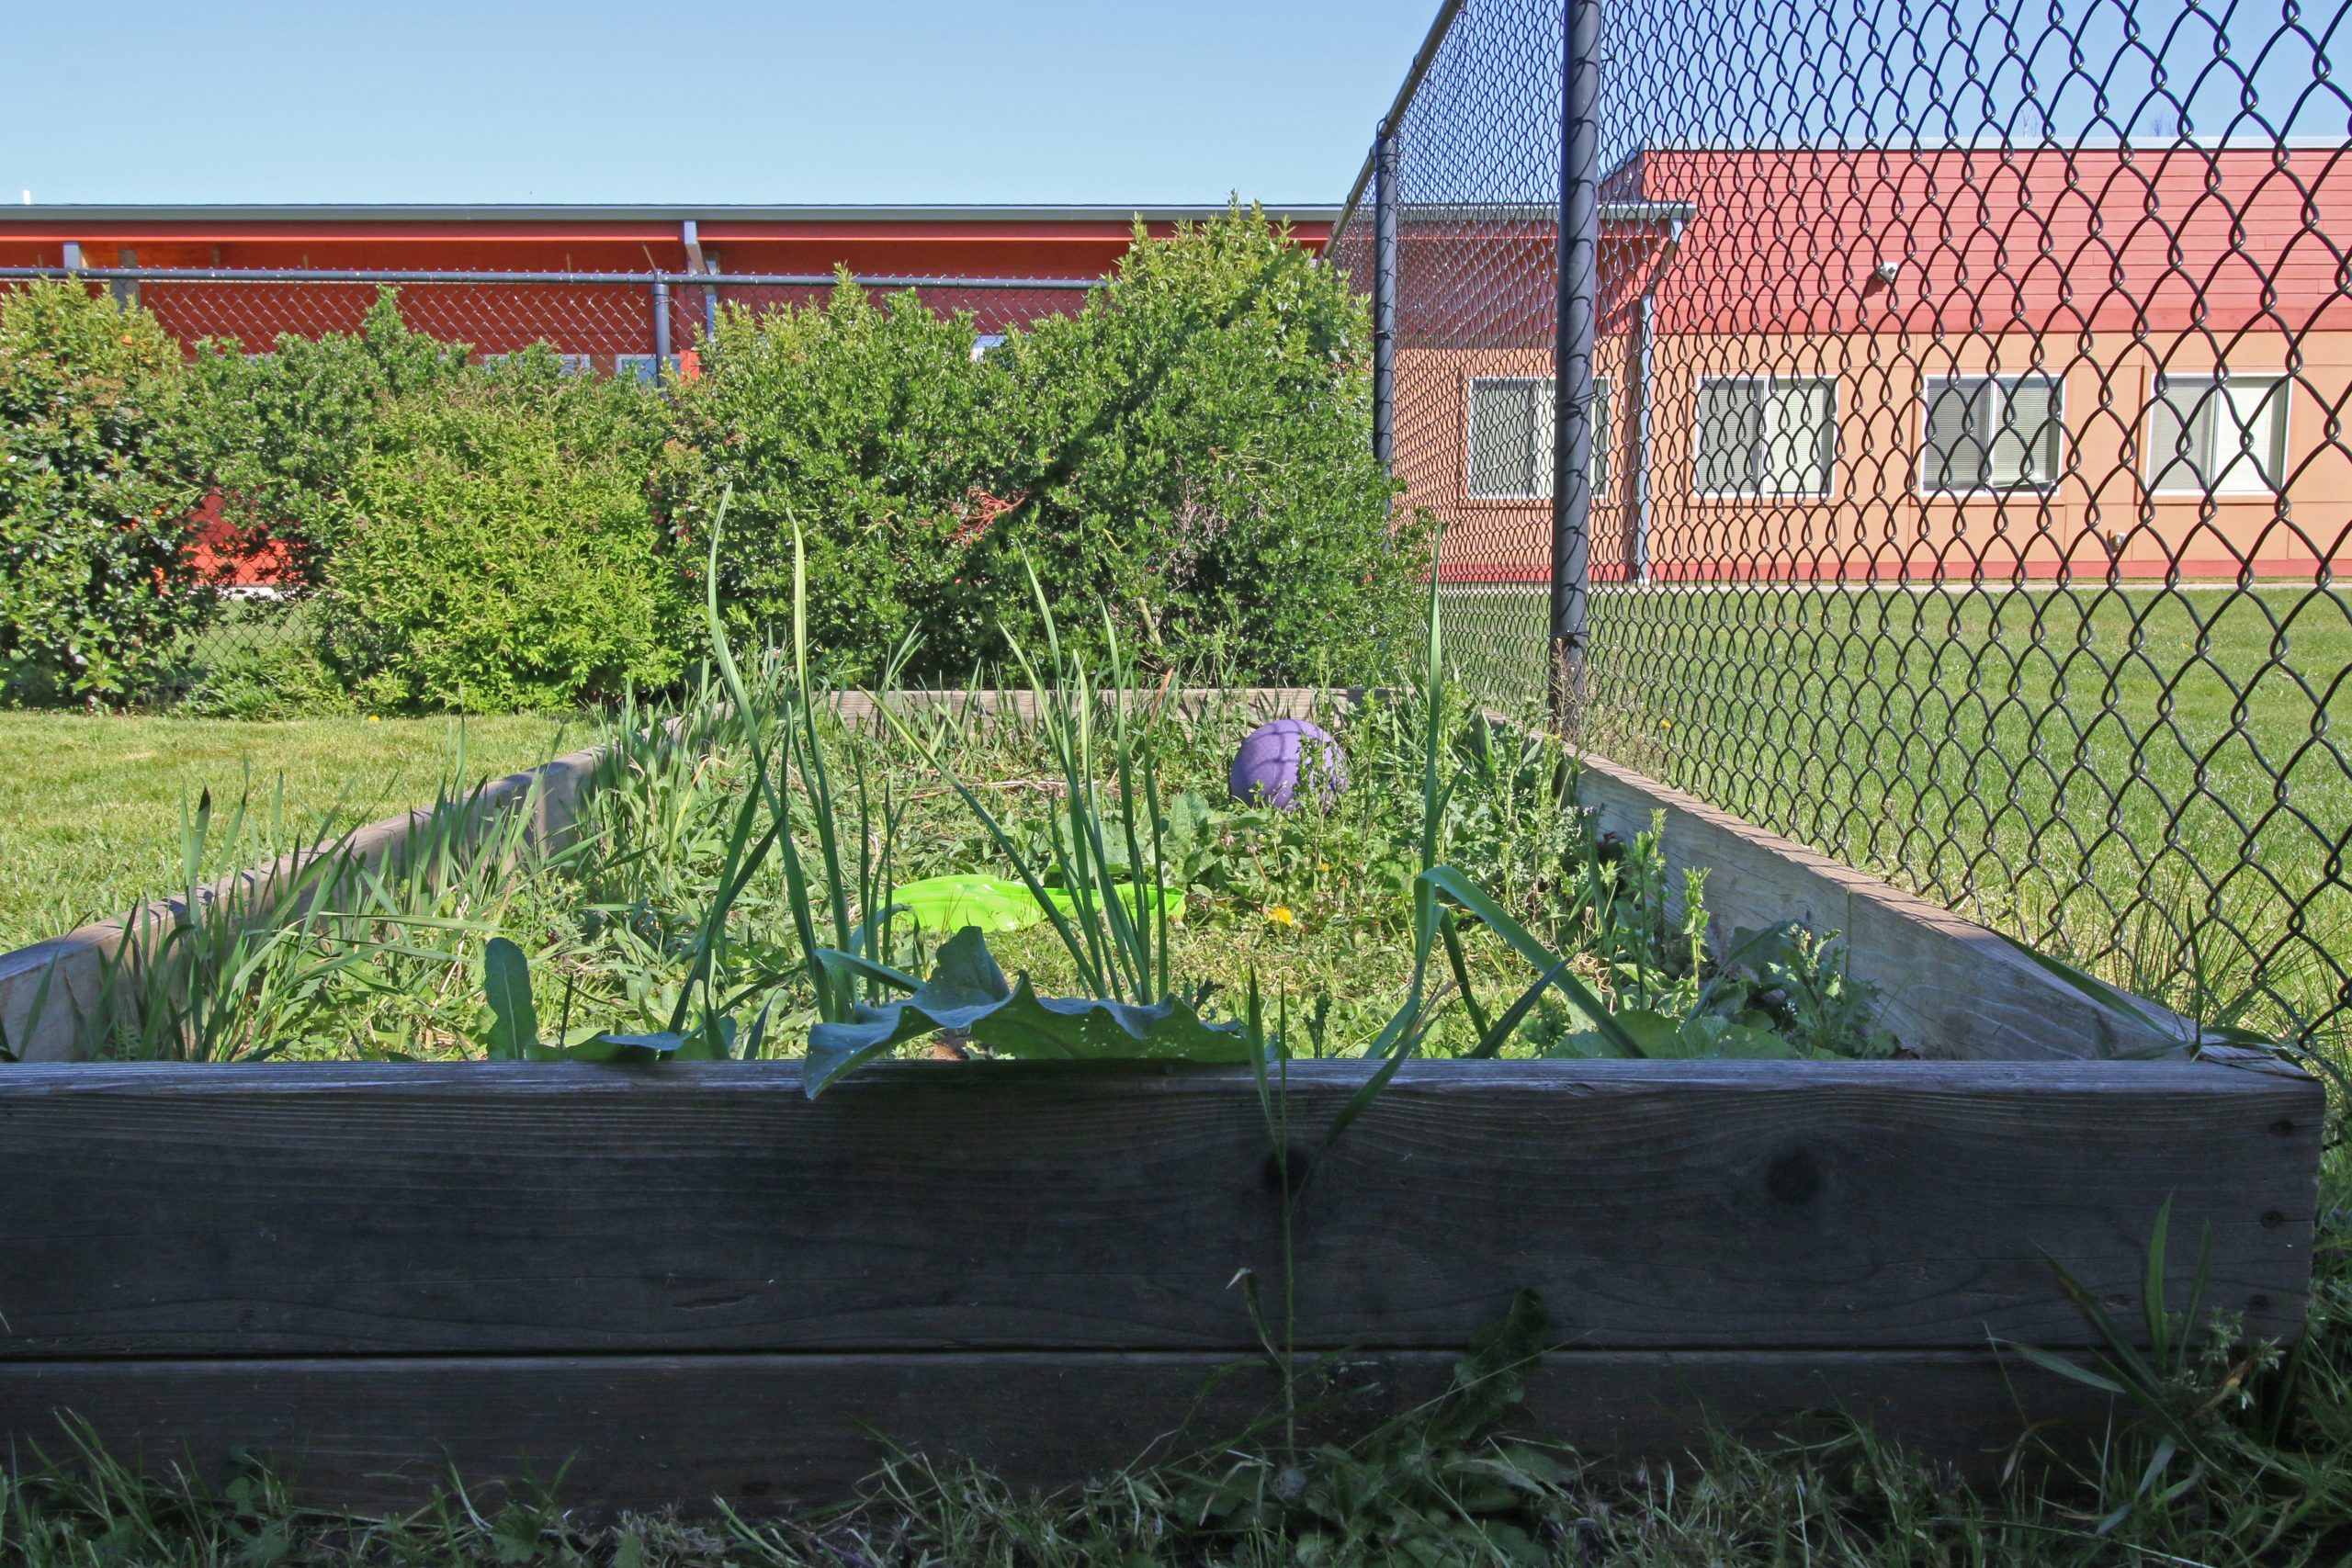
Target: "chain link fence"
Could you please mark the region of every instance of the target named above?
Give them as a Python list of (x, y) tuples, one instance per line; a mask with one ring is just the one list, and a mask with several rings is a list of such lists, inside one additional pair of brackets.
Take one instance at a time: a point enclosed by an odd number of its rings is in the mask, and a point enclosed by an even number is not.
[(2019, 10), (1985, 0), (1702, 0), (1697, 6), (1474, 0), (1445, 6), (1384, 125), (1331, 244), (1385, 325), (1382, 435), (1408, 501), (1447, 525), (1440, 573), (1464, 670), (1491, 702), (1551, 707), (1588, 746), (2211, 1019), (2338, 1034), (2352, 1013), (2352, 774), (2341, 734), (2352, 713), (2352, 604), (2336, 580), (2352, 558), (2352, 107), (2328, 57), (2345, 42), (2335, 13), (2158, 0)]
[[(36, 277), (75, 277), (138, 304), (192, 352), (202, 342), (234, 340), (246, 354), (270, 353), (280, 337), (310, 338), (360, 332), (367, 312), (385, 290), (396, 291), (401, 321), (410, 329), (491, 358), (545, 343), (574, 371), (652, 377), (652, 367), (693, 348), (728, 304), (760, 312), (821, 302), (839, 281), (831, 275), (464, 271), (203, 269), (139, 267), (82, 268), (0, 266), (0, 287)], [(852, 280), (876, 294), (913, 290), (925, 306), (944, 315), (968, 311), (983, 336), (998, 335), (1048, 315), (1072, 312), (1100, 278), (861, 276)]]

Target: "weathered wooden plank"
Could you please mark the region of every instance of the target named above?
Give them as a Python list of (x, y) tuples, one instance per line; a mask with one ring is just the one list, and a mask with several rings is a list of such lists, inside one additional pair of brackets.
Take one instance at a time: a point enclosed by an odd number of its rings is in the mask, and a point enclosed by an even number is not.
[(1685, 869), (1706, 870), (1706, 902), (1717, 937), (1794, 919), (1845, 936), (1853, 976), (1879, 987), (1884, 1000), (1883, 1019), (1907, 1044), (1930, 1055), (1962, 1059), (2098, 1057), (2179, 1046), (2195, 1037), (2187, 1020), (2170, 1035), (2136, 1026), (2061, 983), (1987, 929), (1945, 908), (1601, 757), (1580, 757), (1577, 794), (1605, 830), (1629, 839), (1664, 814), (1664, 853), (1676, 888)]
[[(0, 1073), (0, 1358), (142, 1355), (988, 1348), (1238, 1349), (1256, 1343), (1235, 1270), (1277, 1279), (1283, 1263), (1271, 1140), (1246, 1070), (1063, 1064), (893, 1064), (806, 1100), (793, 1063), (619, 1068), (571, 1065), (26, 1066)], [(1988, 1335), (2060, 1347), (2091, 1342), (2045, 1261), (2054, 1258), (2121, 1305), (2133, 1304), (2156, 1212), (2170, 1198), (2180, 1287), (2202, 1232), (2212, 1237), (2211, 1303), (2270, 1336), (2297, 1330), (2308, 1281), (2323, 1096), (2308, 1078), (2192, 1063), (1415, 1063), (1348, 1134), (1298, 1205), (1298, 1342), (1321, 1348), (1457, 1347), (1522, 1286), (1542, 1292), (1562, 1332), (1583, 1347), (1981, 1348)], [(1310, 1145), (1365, 1072), (1361, 1063), (1296, 1064), (1286, 1101), (1293, 1139)]]
[[(1276, 1384), (1267, 1366), (1207, 1354), (950, 1353), (937, 1354), (60, 1362), (0, 1365), (0, 1432), (17, 1449), (61, 1450), (60, 1411), (89, 1422), (111, 1453), (160, 1472), (175, 1464), (216, 1484), (239, 1451), (266, 1457), (291, 1477), (297, 1495), (352, 1506), (403, 1504), (454, 1471), (469, 1481), (564, 1478), (560, 1500), (592, 1509), (703, 1505), (718, 1495), (741, 1507), (843, 1500), (898, 1448), (944, 1461), (969, 1457), (1018, 1486), (1071, 1486), (1140, 1460), (1179, 1459), (1252, 1435), (1268, 1445)], [(1710, 1422), (1758, 1442), (1812, 1428), (1810, 1415), (1847, 1416), (1983, 1475), (2031, 1421), (2094, 1427), (2110, 1413), (2082, 1386), (1990, 1353), (1611, 1352), (1556, 1351), (1537, 1367), (1516, 1429), (1599, 1454), (1677, 1456), (1710, 1438)], [(1454, 1358), (1434, 1351), (1355, 1357), (1308, 1381), (1306, 1437), (1346, 1438), (1439, 1395), (1447, 1385)]]

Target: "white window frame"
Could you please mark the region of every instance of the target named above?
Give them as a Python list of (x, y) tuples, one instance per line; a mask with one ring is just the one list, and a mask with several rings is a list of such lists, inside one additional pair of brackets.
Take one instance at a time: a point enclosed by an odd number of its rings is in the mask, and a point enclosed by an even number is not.
[(680, 360), (676, 354), (658, 357), (651, 354), (616, 354), (614, 357), (614, 374), (617, 377), (633, 375), (641, 382), (648, 385), (658, 384), (662, 369), (675, 374), (680, 370)]
[[(2066, 415), (2066, 383), (2064, 375), (2053, 372), (2026, 372), (2004, 374), (1984, 371), (1923, 377), (1918, 405), (1918, 436), (1916, 448), (1917, 493), (1923, 497), (2046, 495), (2056, 490), (2065, 471), (2070, 449)], [(1929, 443), (1931, 412), (1939, 388), (1989, 384), (1999, 389), (2003, 412), (2016, 388), (2029, 382), (2045, 384), (2054, 389), (2054, 404), (2049, 420), (2055, 432), (2052, 475), (2046, 479), (2008, 484), (1976, 483), (1962, 486), (1930, 483), (1929, 473), (1934, 465)], [(1988, 460), (1990, 447), (1980, 442)]]
[[(594, 357), (591, 355), (551, 351), (560, 374), (567, 377), (592, 374)], [(503, 353), (482, 354), (479, 361), (487, 367), (502, 365), (514, 357), (515, 354), (527, 351), (511, 351)], [(650, 360), (651, 356), (642, 356)]]
[[(2265, 500), (2282, 494), (2286, 484), (2293, 403), (2292, 378), (2283, 374), (2233, 374), (2222, 368), (2209, 372), (2175, 373), (2160, 369), (2151, 381), (2143, 432), (2146, 481), (2151, 494), (2163, 497)], [(2193, 475), (2199, 460), (2193, 453), (2185, 462), (2175, 449), (2158, 450), (2154, 425), (2166, 391), (2178, 388), (2207, 389), (2226, 396), (2228, 389), (2240, 387), (2261, 388), (2264, 400), (2277, 399), (2274, 435), (2278, 472), (2275, 481), (2265, 471), (2261, 458), (2254, 457), (2254, 468), (2262, 483), (2253, 488), (2223, 488), (2211, 481), (2183, 483), (2182, 475)], [(2229, 466), (2233, 469), (2244, 457), (2238, 457)], [(2211, 468), (2210, 452), (2203, 462)]]
[(976, 363), (992, 350), (1003, 344), (1008, 339), (1008, 334), (1002, 333), (977, 333), (969, 355)]
[[(1477, 439), (1476, 418), (1479, 388), (1498, 385), (1533, 386), (1539, 389), (1539, 406), (1551, 407), (1556, 404), (1556, 377), (1550, 375), (1498, 374), (1464, 377), (1464, 496), (1467, 502), (1496, 504), (1547, 503), (1553, 500), (1550, 466), (1537, 459), (1543, 489), (1527, 493), (1482, 492), (1476, 488)], [(1598, 411), (1589, 479), (1593, 497), (1597, 502), (1607, 498), (1611, 471), (1609, 448), (1613, 428), (1611, 419), (1612, 378), (1596, 376), (1594, 403)]]
[[(1835, 499), (1837, 486), (1837, 470), (1841, 450), (1840, 431), (1841, 402), (1839, 378), (1833, 376), (1724, 375), (1699, 378), (1692, 408), (1691, 492), (1695, 498), (1711, 500)], [(1827, 387), (1829, 394), (1826, 414), (1827, 449), (1822, 464), (1823, 482), (1819, 490), (1780, 489), (1708, 490), (1701, 482), (1706, 454), (1704, 446), (1708, 389), (1728, 384), (1758, 385), (1767, 398), (1779, 389), (1795, 387)]]

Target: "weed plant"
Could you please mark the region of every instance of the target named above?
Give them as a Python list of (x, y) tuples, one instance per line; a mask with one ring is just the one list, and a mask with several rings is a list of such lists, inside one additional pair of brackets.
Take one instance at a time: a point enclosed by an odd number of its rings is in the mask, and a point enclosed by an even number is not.
[[(112, 1055), (212, 1060), (314, 1053), (363, 1055), (763, 1055), (880, 1015), (946, 972), (1000, 988), (1071, 1005), (1028, 1030), (1090, 1029), (1083, 1009), (1164, 1010), (1254, 1064), (1277, 1149), (1288, 1151), (1286, 1056), (1363, 1053), (1385, 1058), (1366, 1091), (1409, 1055), (1873, 1055), (1894, 1051), (1830, 936), (1787, 927), (1721, 937), (1709, 929), (1703, 877), (1670, 886), (1657, 830), (1609, 842), (1559, 799), (1557, 753), (1468, 711), (1447, 678), (1436, 615), (1419, 680), (1330, 718), (1355, 784), (1329, 811), (1275, 812), (1224, 797), (1224, 763), (1253, 716), (1237, 693), (1215, 694), (1179, 723), (1171, 684), (1147, 688), (1115, 654), (1081, 667), (1051, 637), (1025, 665), (1028, 713), (899, 705), (860, 721), (812, 671), (805, 638), (738, 663), (724, 645), (682, 702), (620, 716), (603, 780), (568, 835), (535, 835), (529, 808), (488, 816), (445, 794), (409, 853), (370, 865), (345, 835), (252, 897), (202, 905), (128, 955), (95, 1043)], [(2024, 1429), (2001, 1484), (1975, 1488), (1855, 1428), (1797, 1427), (1637, 1467), (1611, 1467), (1510, 1435), (1515, 1391), (1549, 1337), (1532, 1301), (1473, 1348), (1453, 1395), (1351, 1441), (1317, 1441), (1289, 1351), (1287, 1294), (1259, 1315), (1286, 1396), (1258, 1426), (1054, 1497), (1027, 1496), (980, 1472), (901, 1459), (848, 1506), (786, 1517), (579, 1518), (545, 1494), (452, 1483), (420, 1511), (366, 1520), (304, 1510), (260, 1470), (219, 1491), (135, 1474), (89, 1444), (20, 1457), (0, 1493), (0, 1561), (30, 1564), (358, 1562), (646, 1563), (1708, 1563), (1975, 1564), (2338, 1563), (2352, 1545), (2352, 1172), (2339, 1102), (2332, 1117), (2309, 1332), (2289, 1354), (2161, 1292), (2167, 1227), (2154, 1215), (2149, 1285), (2132, 1326), (2085, 1296), (2110, 1353), (2065, 1371), (2030, 1346), (2004, 1347), (2018, 1378), (2094, 1378), (2143, 1418), (2088, 1451)], [(939, 870), (986, 870), (1068, 893), (1075, 915), (984, 947), (892, 919), (888, 888)], [(188, 881), (239, 842), (243, 817), (196, 807), (185, 833)], [(1186, 920), (1158, 918), (1150, 886), (1186, 891)], [(2220, 994), (2202, 1030), (2237, 1016)], [(991, 1048), (977, 1027), (956, 1048)]]
[[(859, 1060), (923, 1037), (901, 1012), (953, 933), (918, 930), (890, 902), (893, 886), (945, 872), (982, 872), (1023, 882), (1048, 914), (1036, 929), (993, 938), (975, 985), (1031, 991), (1051, 1010), (1106, 1003), (1081, 1028), (1117, 1030), (1076, 1051), (1229, 1055), (1240, 996), (1255, 981), (1292, 1021), (1273, 1048), (1307, 1055), (1886, 1055), (1867, 990), (1846, 978), (1834, 938), (1786, 929), (1710, 942), (1701, 879), (1669, 887), (1656, 832), (1615, 845), (1562, 799), (1556, 747), (1474, 710), (1448, 674), (1434, 599), (1420, 667), (1404, 686), (1325, 711), (1353, 784), (1325, 808), (1280, 809), (1230, 799), (1224, 775), (1254, 715), (1242, 693), (1145, 679), (1107, 619), (1080, 655), (1036, 592), (1037, 647), (1012, 642), (1024, 704), (992, 712), (978, 699), (860, 702), (827, 681), (800, 615), (787, 644), (736, 658), (710, 604), (713, 658), (677, 699), (616, 713), (601, 776), (568, 834), (540, 835), (529, 800), (483, 815), (446, 789), (406, 852), (369, 864), (336, 832), (266, 890), (205, 904), (196, 885), (236, 860), (250, 804), (192, 810), (184, 836), (187, 908), (129, 949), (87, 1043), (96, 1055), (189, 1061), (299, 1056), (379, 1059), (541, 1055), (797, 1053), (819, 1029), (856, 1031)], [(525, 1002), (531, 1038), (514, 1035)]]

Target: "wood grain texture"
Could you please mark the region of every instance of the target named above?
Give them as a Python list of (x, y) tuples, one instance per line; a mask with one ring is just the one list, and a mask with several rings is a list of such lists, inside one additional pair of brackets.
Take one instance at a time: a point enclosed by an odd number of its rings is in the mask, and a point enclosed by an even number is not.
[[(871, 1071), (808, 1101), (792, 1063), (622, 1067), (573, 1065), (25, 1066), (0, 1072), (0, 1357), (1076, 1348), (1239, 1350), (1256, 1342), (1235, 1270), (1281, 1276), (1276, 1162), (1248, 1072), (1136, 1065), (903, 1063)], [(1298, 1343), (1310, 1348), (1457, 1348), (1523, 1286), (1541, 1291), (1561, 1332), (1584, 1348), (1982, 1348), (1988, 1335), (2059, 1348), (2091, 1343), (2088, 1327), (2053, 1284), (2051, 1258), (2132, 1313), (2155, 1214), (2169, 1197), (2177, 1285), (2210, 1232), (2212, 1303), (2267, 1336), (2296, 1332), (2308, 1283), (2323, 1094), (2309, 1078), (2196, 1064), (1446, 1063), (1412, 1064), (1340, 1142), (1297, 1208)], [(1311, 1146), (1365, 1071), (1358, 1063), (1295, 1066), (1287, 1111), (1296, 1145)]]
[[(558, 1500), (591, 1509), (707, 1505), (716, 1495), (745, 1507), (844, 1500), (897, 1448), (943, 1461), (970, 1457), (1017, 1486), (1070, 1486), (1141, 1459), (1173, 1460), (1265, 1429), (1276, 1390), (1266, 1366), (1204, 1354), (946, 1353), (922, 1355), (413, 1359), (32, 1363), (0, 1366), (0, 1435), (54, 1455), (62, 1448), (60, 1410), (90, 1422), (112, 1454), (161, 1472), (176, 1463), (218, 1484), (239, 1450), (271, 1460), (304, 1498), (359, 1507), (412, 1502), (453, 1469), (468, 1479), (563, 1480)], [(1514, 1429), (1600, 1454), (1676, 1456), (1708, 1440), (1711, 1421), (1756, 1441), (1816, 1430), (1820, 1412), (1864, 1419), (1882, 1432), (1987, 1476), (2030, 1420), (2094, 1427), (2109, 1415), (2098, 1397), (2063, 1378), (1988, 1353), (1566, 1352), (1540, 1363)], [(1310, 1379), (1306, 1437), (1345, 1438), (1442, 1393), (1454, 1360), (1445, 1353), (1407, 1352), (1349, 1358)]]
[(1579, 758), (1578, 795), (1604, 830), (1630, 839), (1664, 813), (1663, 850), (1676, 889), (1686, 868), (1706, 870), (1705, 899), (1719, 944), (1735, 931), (1794, 919), (1846, 938), (1852, 975), (1879, 987), (1884, 999), (1883, 1020), (1906, 1044), (1934, 1057), (2040, 1059), (2107, 1057), (2182, 1044), (2195, 1037), (2187, 1019), (2170, 1035), (2138, 1027), (2062, 983), (1980, 924), (1614, 762), (1587, 754)]

